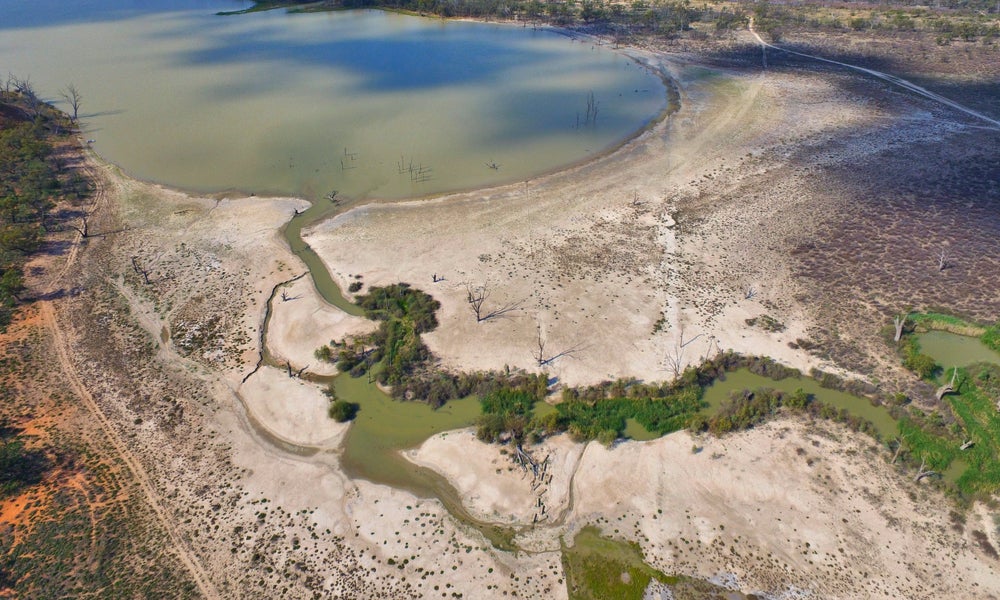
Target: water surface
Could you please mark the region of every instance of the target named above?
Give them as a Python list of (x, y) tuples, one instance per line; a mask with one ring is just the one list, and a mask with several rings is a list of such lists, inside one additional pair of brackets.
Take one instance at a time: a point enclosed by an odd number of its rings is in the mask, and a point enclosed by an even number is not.
[[(666, 107), (666, 91), (660, 79), (614, 51), (550, 32), (506, 25), (445, 21), (374, 11), (291, 14), (279, 10), (235, 16), (217, 16), (216, 11), (244, 8), (248, 3), (220, 0), (63, 2), (7, 0), (0, 30), (0, 66), (30, 79), (41, 96), (57, 100), (59, 90), (72, 81), (83, 94), (82, 122), (97, 151), (135, 177), (204, 193), (231, 189), (319, 198), (334, 190), (347, 197), (399, 198), (519, 180), (584, 159), (628, 137)], [(586, 117), (591, 94), (597, 109), (596, 121)]]
[(979, 338), (961, 335), (945, 331), (933, 330), (925, 333), (918, 334), (917, 338), (922, 352), (932, 357), (946, 371), (953, 367), (966, 367), (979, 362), (986, 362), (1000, 365), (1000, 354), (985, 345)]

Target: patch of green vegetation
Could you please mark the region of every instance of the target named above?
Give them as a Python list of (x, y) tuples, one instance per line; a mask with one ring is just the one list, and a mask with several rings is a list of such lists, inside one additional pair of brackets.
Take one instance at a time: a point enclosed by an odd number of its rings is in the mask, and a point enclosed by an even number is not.
[(912, 313), (908, 317), (917, 328), (948, 331), (954, 333), (973, 337), (982, 335), (984, 328), (978, 325), (971, 323), (957, 316), (942, 313), (930, 312), (925, 313)]
[(342, 400), (336, 400), (330, 403), (328, 410), (329, 417), (341, 423), (353, 420), (357, 414), (360, 407), (359, 404)]
[(518, 443), (522, 440), (528, 427), (535, 403), (539, 398), (529, 391), (513, 389), (499, 389), (483, 396), (480, 401), (482, 410), (482, 414), (477, 421), (477, 436), (480, 440), (488, 442), (499, 442), (506, 436)]
[(911, 335), (906, 335), (902, 341), (901, 351), (903, 356), (903, 366), (909, 370), (917, 374), (921, 379), (930, 380), (940, 369), (933, 357), (921, 352), (919, 342), (915, 336)]
[(985, 332), (981, 335), (980, 340), (988, 347), (996, 351), (1000, 352), (1000, 321), (996, 324), (987, 328)]
[(38, 99), (27, 80), (19, 83), (24, 92), (0, 92), (0, 204), (0, 332), (10, 323), (24, 285), (23, 267), (28, 257), (39, 248), (54, 201), (62, 192), (58, 169), (51, 157), (53, 150), (52, 141), (56, 136), (55, 130), (62, 127), (63, 117)]
[(702, 399), (702, 387), (695, 385), (689, 385), (676, 390), (663, 397), (644, 397), (640, 398), (618, 397), (591, 402), (583, 400), (567, 400), (556, 406), (558, 418), (556, 422), (557, 429), (568, 431), (575, 440), (596, 440), (609, 445), (624, 434), (627, 419), (633, 419), (650, 432), (662, 435), (688, 427), (694, 417), (705, 405)]
[(389, 322), (396, 320), (406, 321), (417, 334), (431, 331), (437, 327), (436, 310), (440, 307), (440, 303), (428, 294), (411, 286), (407, 283), (398, 283), (387, 286), (370, 288), (369, 293), (358, 298), (358, 303), (365, 311), (365, 315), (370, 319)]
[(640, 548), (637, 543), (612, 540), (602, 536), (595, 527), (585, 527), (576, 536), (571, 547), (562, 544), (562, 559), (570, 600), (641, 599), (650, 582), (655, 580), (665, 584), (678, 583), (678, 578), (668, 576), (646, 564)]
[(738, 600), (749, 598), (741, 593), (719, 587), (708, 582), (684, 576), (670, 576), (650, 566), (646, 561), (639, 545), (633, 542), (615, 540), (602, 535), (596, 527), (588, 526), (578, 532), (571, 547), (562, 542), (562, 561), (566, 578), (569, 600), (641, 600), (654, 580), (665, 587), (669, 597), (706, 599), (723, 598)]
[(781, 332), (785, 330), (785, 325), (770, 315), (765, 314), (758, 317), (750, 318), (746, 319), (745, 321), (748, 326), (757, 326), (766, 331), (771, 332)]
[(1000, 365), (982, 364), (966, 370), (959, 369), (958, 394), (945, 397), (962, 424), (962, 440), (954, 439), (955, 447), (966, 440), (974, 442), (972, 446), (961, 453), (961, 458), (969, 467), (958, 477), (957, 487), (966, 497), (989, 496), (1000, 490), (1000, 413), (997, 408), (1000, 398)]

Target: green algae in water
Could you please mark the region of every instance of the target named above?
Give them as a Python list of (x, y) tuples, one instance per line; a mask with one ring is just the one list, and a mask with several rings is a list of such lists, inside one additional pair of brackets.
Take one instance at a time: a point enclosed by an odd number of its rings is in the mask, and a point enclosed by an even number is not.
[(562, 559), (570, 600), (641, 599), (652, 579), (664, 583), (676, 583), (678, 578), (671, 578), (647, 565), (637, 543), (618, 541), (602, 536), (596, 527), (586, 527), (577, 534), (571, 546), (562, 545)]
[(655, 581), (668, 587), (674, 598), (717, 598), (729, 600), (740, 600), (749, 598), (740, 593), (723, 588), (707, 582), (684, 576), (669, 576), (647, 564), (638, 543), (616, 540), (603, 536), (596, 527), (589, 526), (582, 529), (574, 538), (572, 547), (562, 544), (562, 561), (566, 577), (567, 589), (570, 600), (641, 600), (651, 582)]
[(916, 335), (922, 353), (929, 355), (939, 364), (947, 370), (952, 367), (965, 367), (980, 362), (986, 362), (994, 364), (1000, 364), (1000, 353), (989, 348), (978, 338), (956, 334), (951, 332), (934, 330)]
[(474, 396), (451, 401), (437, 410), (424, 403), (395, 401), (365, 377), (354, 378), (343, 374), (336, 377), (334, 384), (339, 397), (359, 404), (360, 409), (345, 439), (341, 463), (346, 475), (409, 491), (422, 498), (438, 498), (448, 512), (460, 522), (477, 530), (495, 547), (502, 550), (514, 550), (513, 538), (516, 533), (513, 529), (481, 522), (470, 515), (463, 505), (456, 489), (443, 477), (432, 470), (417, 466), (404, 458), (400, 452), (417, 446), (435, 434), (472, 425), (480, 412), (480, 403)]
[(838, 409), (845, 409), (851, 414), (871, 422), (883, 439), (888, 439), (896, 435), (898, 430), (896, 422), (885, 407), (872, 405), (869, 400), (846, 393), (821, 387), (817, 381), (809, 377), (791, 378), (776, 381), (766, 377), (754, 374), (745, 368), (726, 374), (726, 379), (717, 381), (706, 389), (703, 399), (708, 403), (707, 414), (714, 414), (733, 391), (749, 389), (769, 388), (791, 393), (800, 388), (806, 393), (814, 395), (816, 399)]

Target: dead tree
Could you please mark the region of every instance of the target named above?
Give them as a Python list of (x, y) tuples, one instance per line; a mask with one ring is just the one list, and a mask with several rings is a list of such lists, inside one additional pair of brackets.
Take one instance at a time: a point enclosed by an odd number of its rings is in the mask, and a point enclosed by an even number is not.
[(746, 287), (744, 293), (744, 298), (747, 300), (753, 299), (757, 294), (756, 288), (751, 285)]
[(72, 110), (71, 120), (75, 123), (78, 119), (78, 111), (82, 100), (82, 96), (74, 84), (70, 83), (65, 89), (60, 92), (60, 97), (65, 100)]
[(950, 266), (949, 257), (948, 253), (946, 249), (941, 249), (937, 256), (938, 266), (938, 270), (942, 271), (946, 269)]
[(966, 441), (960, 446), (960, 450), (964, 451), (974, 446), (975, 442), (971, 439)]
[(687, 346), (699, 338), (703, 334), (698, 334), (693, 338), (685, 342), (684, 339), (684, 332), (683, 327), (679, 330), (679, 335), (675, 342), (674, 346), (665, 356), (664, 361), (668, 370), (673, 374), (674, 378), (679, 378), (684, 369), (685, 361), (684, 357)]
[(566, 357), (573, 357), (584, 348), (580, 344), (551, 355), (546, 354), (547, 341), (542, 329), (541, 324), (536, 322), (536, 349), (533, 355), (538, 367), (541, 367), (551, 363), (559, 358)]
[(85, 214), (81, 219), (81, 226), (70, 225), (68, 226), (77, 231), (84, 239), (88, 238), (88, 220)]
[(929, 469), (925, 469), (926, 465), (926, 458), (922, 458), (921, 465), (914, 479), (915, 482), (920, 482), (923, 478), (940, 475), (936, 471)]
[(470, 283), (466, 283), (467, 295), (467, 302), (474, 313), (476, 317), (477, 322), (483, 321), (483, 306), (485, 302), (489, 297), (491, 292), (487, 284), (479, 286), (474, 286)]
[(953, 368), (953, 372), (952, 377), (950, 382), (938, 388), (935, 396), (940, 403), (944, 396), (956, 392), (955, 384), (957, 373), (957, 368)]
[(904, 442), (906, 438), (905, 436), (901, 436), (897, 438), (897, 444), (896, 449), (892, 458), (889, 464), (894, 464), (902, 451), (904, 446)]
[(137, 256), (132, 256), (131, 261), (134, 271), (142, 276), (145, 284), (149, 285), (151, 283), (149, 277), (149, 271), (143, 268), (139, 264)]
[(28, 112), (30, 117), (37, 118), (41, 111), (42, 100), (38, 96), (28, 77), (21, 79), (11, 75), (11, 82), (16, 92), (22, 96), (27, 106)]
[(908, 314), (902, 314), (894, 317), (893, 321), (895, 329), (894, 342), (898, 343), (901, 339), (906, 321), (908, 317)]
[[(491, 309), (485, 307), (486, 300), (491, 296), (491, 292), (488, 282), (478, 286), (466, 283), (467, 297), (467, 302), (476, 317), (477, 323), (502, 316), (519, 309), (524, 301), (509, 302)], [(435, 282), (438, 280), (435, 274)]]

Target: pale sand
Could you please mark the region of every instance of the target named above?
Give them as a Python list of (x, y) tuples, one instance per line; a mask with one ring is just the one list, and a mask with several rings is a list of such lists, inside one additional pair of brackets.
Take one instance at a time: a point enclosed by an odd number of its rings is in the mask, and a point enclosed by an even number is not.
[(572, 442), (567, 435), (556, 436), (528, 450), (539, 463), (549, 458), (545, 476), (535, 483), (531, 474), (514, 462), (511, 455), (512, 450), (495, 444), (486, 444), (476, 439), (473, 428), (437, 434), (428, 439), (417, 449), (405, 452), (405, 456), (414, 463), (437, 471), (448, 478), (463, 499), (463, 503), (473, 516), (483, 521), (507, 524), (530, 525), (537, 520), (543, 523), (556, 520), (568, 508), (570, 483), (584, 446)]
[[(545, 523), (522, 533), (518, 543), (536, 550), (558, 551), (560, 538), (570, 540), (581, 527), (594, 523), (613, 538), (638, 541), (651, 564), (667, 573), (683, 573), (708, 579), (720, 577), (746, 592), (763, 592), (778, 596), (798, 589), (811, 591), (816, 597), (915, 598), (932, 593), (951, 598), (980, 597), (1000, 593), (1000, 577), (989, 560), (970, 546), (968, 531), (992, 524), (992, 517), (983, 506), (974, 511), (965, 534), (950, 528), (941, 495), (886, 468), (887, 455), (869, 439), (827, 422), (812, 426), (785, 420), (721, 439), (677, 433), (649, 442), (623, 442), (609, 449), (597, 443), (574, 444), (564, 435), (530, 450), (538, 457), (551, 452), (564, 467), (554, 471), (556, 481), (572, 484), (572, 506), (564, 524), (552, 527)], [(535, 498), (520, 470), (495, 447), (484, 445), (467, 430), (434, 436), (409, 457), (419, 464), (438, 470), (459, 490), (469, 511), (498, 522), (526, 524)], [(560, 500), (565, 508), (569, 489), (552, 487), (545, 502)], [(942, 561), (948, 562), (948, 577), (941, 578)]]
[(265, 366), (260, 369), (239, 388), (239, 393), (247, 410), (262, 427), (282, 440), (298, 445), (309, 446), (338, 447), (350, 423), (338, 423), (328, 416), (329, 400), (317, 385), (295, 378), (290, 378), (284, 370)]
[[(710, 198), (724, 198), (727, 188), (768, 168), (747, 157), (774, 142), (776, 128), (789, 137), (809, 134), (817, 122), (833, 127), (860, 125), (872, 117), (834, 102), (810, 106), (810, 120), (802, 119), (803, 109), (784, 102), (783, 95), (802, 90), (818, 95), (840, 93), (818, 80), (805, 83), (784, 74), (761, 77), (705, 77), (705, 73), (647, 57), (677, 77), (682, 86), (682, 110), (615, 153), (561, 173), (489, 190), (456, 194), (433, 200), (361, 206), (307, 230), (304, 237), (323, 259), (340, 286), (347, 286), (353, 274), (363, 274), (368, 287), (405, 281), (429, 292), (442, 303), (439, 328), (423, 337), (446, 367), (458, 370), (500, 369), (507, 365), (538, 371), (538, 356), (547, 362), (541, 368), (570, 386), (623, 377), (656, 380), (673, 378), (673, 362), (689, 365), (721, 349), (769, 355), (804, 370), (823, 364), (816, 358), (787, 345), (811, 326), (804, 311), (792, 301), (796, 287), (768, 228), (768, 214), (807, 202), (765, 189), (754, 201), (736, 200), (697, 218), (716, 222), (694, 228), (674, 220), (679, 205), (697, 208), (723, 172), (731, 179)], [(487, 286), (490, 292), (484, 312), (513, 304), (518, 308), (499, 317), (478, 323), (467, 299), (469, 286)], [(744, 319), (770, 313), (786, 325), (786, 332), (771, 333), (747, 326)], [(748, 286), (757, 290), (753, 298), (744, 298)], [(539, 330), (546, 345), (538, 352)]]
[[(671, 573), (711, 576), (733, 574), (743, 590), (815, 589), (817, 597), (983, 597), (1000, 594), (994, 562), (976, 551), (969, 532), (990, 529), (992, 511), (979, 507), (961, 534), (947, 526), (947, 501), (893, 472), (865, 439), (825, 425), (817, 433), (785, 421), (722, 440), (694, 441), (684, 432), (650, 443), (605, 447), (550, 440), (554, 460), (550, 515), (566, 512), (565, 526), (540, 526), (520, 537), (539, 554), (498, 552), (446, 515), (440, 503), (344, 476), (335, 450), (299, 454), (265, 440), (245, 419), (246, 410), (280, 438), (324, 443), (333, 426), (318, 417), (321, 390), (268, 368), (242, 388), (247, 407), (233, 391), (257, 361), (256, 342), (270, 290), (303, 270), (275, 230), (303, 201), (258, 198), (218, 202), (127, 183), (149, 198), (123, 201), (124, 221), (137, 226), (122, 238), (163, 277), (149, 287), (128, 275), (127, 254), (113, 264), (133, 317), (158, 341), (165, 324), (171, 334), (156, 355), (171, 377), (211, 382), (212, 397), (189, 403), (186, 437), (151, 428), (130, 439), (177, 518), (177, 526), (229, 597), (310, 597), (315, 589), (351, 597), (428, 597), (460, 591), (467, 598), (564, 597), (558, 539), (589, 523), (641, 544), (652, 564)], [(534, 367), (538, 324), (544, 332), (547, 356), (576, 349), (545, 368), (569, 384), (630, 375), (655, 380), (670, 375), (664, 359), (673, 349), (687, 365), (719, 347), (772, 355), (803, 369), (820, 362), (786, 345), (809, 326), (773, 235), (770, 216), (792, 209), (807, 212), (812, 199), (798, 191), (796, 178), (775, 180), (769, 171), (799, 145), (823, 139), (825, 132), (891, 122), (876, 106), (855, 105), (823, 77), (780, 72), (757, 76), (711, 75), (682, 66), (683, 56), (671, 67), (682, 85), (682, 110), (612, 156), (531, 182), (422, 202), (361, 207), (313, 229), (307, 237), (343, 286), (349, 274), (363, 274), (367, 286), (408, 281), (441, 299), (440, 328), (425, 339), (448, 368)], [(474, 512), (519, 524), (532, 517), (522, 474), (504, 468), (498, 449), (473, 441), (467, 432), (434, 438), (416, 453), (453, 480)], [(295, 329), (312, 309), (280, 305), (274, 348), (289, 360), (308, 363), (320, 335)], [(476, 323), (466, 303), (465, 282), (492, 285), (491, 305), (522, 301), (521, 309), (505, 318)], [(224, 336), (188, 358), (176, 355), (181, 335), (203, 326), (202, 313), (221, 315)], [(102, 396), (123, 430), (133, 431), (128, 394)], [(785, 323), (788, 331), (774, 334), (747, 327), (743, 320), (767, 312)], [(321, 310), (317, 328), (346, 326)], [(760, 181), (759, 194), (747, 194), (742, 181)], [(678, 204), (696, 216), (675, 222)], [(757, 287), (755, 298), (743, 298), (746, 285)], [(273, 402), (287, 395), (303, 402)], [(661, 315), (665, 330), (652, 332)], [(432, 272), (447, 278), (435, 286)], [(878, 148), (878, 138), (860, 142)]]
[(376, 323), (367, 319), (350, 315), (328, 304), (319, 297), (311, 278), (306, 276), (282, 288), (289, 300), (282, 300), (280, 290), (272, 301), (272, 312), (268, 327), (268, 348), (274, 359), (280, 363), (289, 361), (295, 370), (304, 368), (310, 373), (321, 375), (332, 375), (337, 373), (335, 363), (321, 361), (315, 357), (314, 352), (320, 346), (352, 337), (369, 333), (377, 327)]

